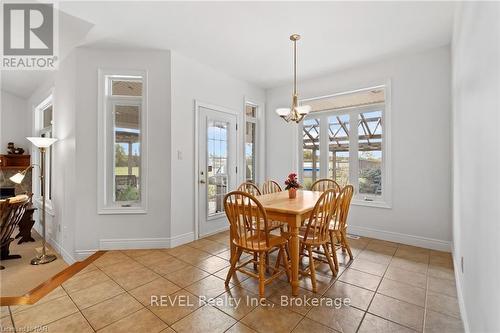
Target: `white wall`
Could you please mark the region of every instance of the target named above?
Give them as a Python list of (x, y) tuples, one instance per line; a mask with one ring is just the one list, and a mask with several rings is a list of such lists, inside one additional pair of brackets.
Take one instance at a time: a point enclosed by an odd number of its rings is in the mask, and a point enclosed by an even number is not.
[[(450, 250), (451, 230), (451, 202), (450, 189), (451, 185), (450, 120), (450, 50), (448, 46), (438, 48), (409, 55), (402, 55), (387, 60), (369, 64), (309, 80), (299, 80), (299, 94), (301, 98), (311, 98), (385, 83), (387, 79), (391, 79), (392, 111), (392, 209), (352, 206), (349, 220), (351, 232), (411, 244), (441, 249)], [(266, 138), (268, 147), (266, 157), (267, 174), (271, 178), (281, 180), (291, 171), (297, 169), (297, 127), (286, 123), (273, 112), (277, 107), (289, 105), (291, 97), (290, 85), (269, 90), (267, 96)]]
[(0, 154), (7, 154), (7, 142), (15, 142), (16, 147), (23, 147), (27, 154), (31, 151), (31, 147), (25, 137), (30, 135), (31, 131), (31, 124), (26, 111), (27, 107), (27, 100), (2, 90), (1, 95), (0, 122)]
[[(170, 58), (170, 51), (132, 51), (128, 50), (118, 51), (100, 49), (76, 48), (76, 77), (76, 194), (77, 198), (76, 211), (75, 247), (77, 253), (100, 248), (124, 248), (168, 246), (168, 239), (170, 232), (170, 162), (171, 158), (170, 147), (170, 115), (171, 111)], [(98, 88), (98, 71), (100, 69), (146, 70), (148, 78), (147, 105), (148, 164), (148, 180), (147, 185), (148, 205), (147, 214), (117, 215), (97, 215), (97, 208), (97, 166), (97, 158)], [(102, 240), (107, 240), (103, 245)]]
[[(453, 69), (452, 73), (453, 111), (453, 232), (454, 254), (459, 297), (465, 326), (472, 332), (500, 332), (500, 287), (498, 281), (500, 274), (499, 260), (500, 256), (500, 198), (499, 194), (500, 182), (499, 172), (500, 168), (500, 96), (500, 3), (476, 3), (464, 3), (457, 16), (452, 50)], [(464, 271), (459, 270), (462, 256), (464, 261)]]
[[(173, 52), (172, 57), (172, 177), (172, 188), (171, 237), (184, 241), (193, 237), (195, 219), (194, 208), (194, 184), (195, 180), (194, 169), (194, 151), (195, 147), (194, 136), (195, 115), (194, 110), (194, 101), (197, 100), (237, 111), (241, 115), (243, 115), (245, 98), (260, 105), (263, 112), (265, 101), (265, 91), (243, 81), (228, 76), (177, 53)], [(259, 177), (260, 182), (264, 177), (264, 130), (260, 134), (260, 159), (261, 165)], [(178, 150), (182, 155), (182, 160), (178, 160)], [(264, 128), (264, 122), (261, 118), (261, 128)]]
[[(29, 134), (33, 136), (37, 136), (34, 125), (35, 119), (35, 108), (50, 95), (53, 94), (53, 134), (58, 140), (53, 146), (53, 183), (52, 202), (47, 208), (46, 226), (47, 230), (47, 239), (56, 250), (60, 252), (66, 262), (71, 263), (74, 259), (74, 248), (77, 197), (76, 186), (76, 147), (75, 128), (76, 124), (75, 117), (76, 75), (76, 56), (74, 51), (62, 61), (55, 75), (43, 83), (30, 97), (27, 102), (26, 113), (28, 118)], [(39, 169), (35, 168), (33, 172), (33, 189), (35, 190), (38, 181)], [(39, 163), (38, 150), (32, 155), (32, 162)], [(40, 194), (36, 192), (34, 202), (40, 208), (40, 201), (36, 197)], [(38, 222), (34, 227), (41, 233), (41, 226)], [(35, 220), (39, 222), (39, 211), (36, 211)]]

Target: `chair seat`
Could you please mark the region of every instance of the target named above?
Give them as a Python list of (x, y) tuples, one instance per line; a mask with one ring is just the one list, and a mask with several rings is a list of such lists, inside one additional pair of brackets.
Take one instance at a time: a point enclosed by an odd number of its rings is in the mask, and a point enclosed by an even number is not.
[(250, 251), (267, 251), (271, 249), (280, 245), (283, 245), (287, 243), (287, 238), (280, 235), (274, 235), (270, 234), (268, 235), (269, 241), (269, 246), (266, 245), (266, 236), (263, 232), (248, 238), (246, 238), (246, 242), (242, 239), (239, 241), (235, 240), (234, 243), (237, 246)]
[[(318, 245), (323, 244), (323, 243), (328, 241), (328, 239), (323, 239), (316, 237), (311, 239), (311, 235), (308, 235), (307, 241), (305, 238), (305, 234), (307, 229), (307, 227), (303, 226), (299, 228), (299, 234), (298, 234), (300, 242), (305, 244), (308, 245)], [(287, 240), (290, 239), (291, 235), (290, 233), (285, 231), (286, 232), (282, 232), (282, 237), (286, 238)]]

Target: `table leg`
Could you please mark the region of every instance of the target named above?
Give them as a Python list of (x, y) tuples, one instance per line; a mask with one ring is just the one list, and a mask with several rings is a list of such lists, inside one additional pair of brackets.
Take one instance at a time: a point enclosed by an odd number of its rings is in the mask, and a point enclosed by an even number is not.
[(298, 280), (299, 276), (299, 229), (301, 222), (301, 216), (296, 216), (295, 223), (289, 224), (291, 236), (289, 242), (291, 262), (291, 274), (292, 296), (298, 296), (298, 290), (299, 284)]

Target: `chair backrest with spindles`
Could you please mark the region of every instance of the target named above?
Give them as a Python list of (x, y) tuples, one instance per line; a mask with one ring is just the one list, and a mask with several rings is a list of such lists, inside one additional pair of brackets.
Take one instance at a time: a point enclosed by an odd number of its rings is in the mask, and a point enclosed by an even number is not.
[(281, 192), (282, 190), (281, 186), (275, 181), (271, 180), (268, 180), (264, 182), (262, 186), (262, 194), (267, 194), (272, 193)]
[(339, 203), (340, 227), (340, 228), (344, 228), (346, 224), (349, 211), (352, 198), (353, 197), (354, 189), (352, 185), (346, 185), (342, 190), (340, 194), (341, 199)]
[(320, 243), (328, 240), (329, 234), (329, 223), (336, 213), (336, 210), (338, 206), (337, 201), (337, 193), (335, 189), (328, 189), (322, 193), (322, 194), (316, 203), (311, 213), (304, 236), (304, 242), (311, 241)]
[(238, 187), (237, 191), (240, 191), (248, 193), (254, 196), (262, 195), (261, 194), (261, 192), (257, 185), (253, 184), (255, 183), (248, 182), (244, 182)]
[(224, 199), (224, 204), (225, 212), (230, 223), (231, 233), (231, 241), (235, 244), (244, 248), (254, 250), (264, 250), (269, 248), (268, 220), (265, 210), (260, 202), (251, 194), (241, 191), (234, 191), (227, 194)]
[(332, 221), (332, 225), (333, 229), (338, 230), (342, 229), (346, 224), (347, 219), (351, 201), (353, 196), (354, 189), (352, 185), (346, 185), (338, 195), (337, 200), (337, 208), (336, 213)]
[(311, 191), (321, 191), (321, 192), (325, 191), (329, 189), (335, 189), (337, 194), (341, 191), (341, 189), (337, 182), (331, 179), (323, 178), (325, 179), (320, 179), (314, 182), (311, 186)]
[(2, 246), (9, 240), (11, 236), (21, 219), (24, 213), (29, 202), (29, 197), (25, 195), (21, 195), (8, 199), (1, 203), (0, 204), (0, 242)]

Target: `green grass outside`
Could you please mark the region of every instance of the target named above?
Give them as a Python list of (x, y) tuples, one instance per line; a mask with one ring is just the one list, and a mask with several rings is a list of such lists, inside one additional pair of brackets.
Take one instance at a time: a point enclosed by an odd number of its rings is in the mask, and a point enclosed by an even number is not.
[[(115, 175), (123, 176), (124, 175), (128, 175), (128, 167), (115, 167)], [(132, 170), (132, 174), (136, 176), (137, 177), (139, 177), (139, 167), (133, 167)]]

